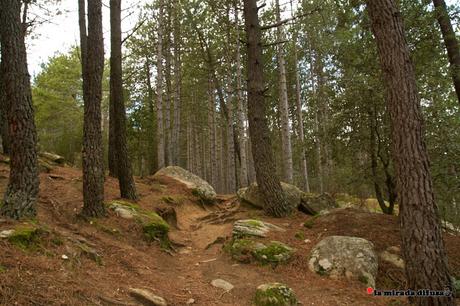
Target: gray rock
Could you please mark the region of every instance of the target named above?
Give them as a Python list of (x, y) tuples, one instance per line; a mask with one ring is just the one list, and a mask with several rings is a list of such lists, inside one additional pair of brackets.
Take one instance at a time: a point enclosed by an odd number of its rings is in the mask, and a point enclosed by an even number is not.
[(134, 297), (137, 300), (144, 305), (151, 306), (167, 306), (167, 303), (165, 299), (152, 293), (151, 291), (145, 289), (131, 288), (129, 290), (130, 295)]
[(66, 162), (65, 161), (64, 157), (61, 156), (53, 153), (47, 152), (40, 152), (38, 153), (39, 157), (40, 157), (48, 162), (57, 164), (62, 165)]
[(213, 187), (207, 182), (201, 178), (186, 170), (180, 167), (176, 166), (170, 166), (161, 169), (154, 174), (154, 178), (159, 178), (163, 176), (168, 177), (185, 185), (189, 189), (191, 190), (193, 194), (197, 196), (201, 199), (207, 202), (213, 202), (216, 197), (216, 193)]
[(378, 269), (378, 258), (373, 245), (370, 241), (361, 238), (342, 236), (330, 236), (320, 241), (311, 251), (309, 261), (309, 269), (321, 275), (326, 275), (332, 278), (338, 278), (345, 277), (349, 279), (355, 279), (360, 281), (370, 287), (375, 287), (375, 281)]
[(250, 219), (244, 220), (239, 220), (234, 223), (233, 229), (232, 233), (234, 237), (255, 236), (258, 237), (266, 237), (268, 233), (272, 230), (277, 231), (282, 231), (280, 232), (286, 231), (282, 228), (277, 226), (263, 221)]
[[(248, 203), (254, 206), (259, 208), (263, 208), (264, 206), (263, 202), (260, 195), (258, 188), (257, 183), (253, 183), (248, 187), (239, 189), (237, 192), (237, 195), (240, 200)], [(293, 209), (297, 209), (300, 203), (301, 197), (303, 193), (300, 189), (293, 185), (281, 182), (281, 186), (284, 192), (287, 199), (288, 204), (292, 206)]]
[(303, 193), (301, 199), (299, 207), (300, 210), (306, 213), (314, 215), (317, 214), (327, 214), (331, 210), (338, 207), (338, 205), (335, 200), (332, 196), (326, 193), (321, 194)]
[(211, 285), (217, 288), (223, 289), (224, 290), (228, 292), (229, 291), (233, 289), (234, 287), (232, 284), (222, 279), (214, 279), (211, 283)]
[(257, 306), (293, 306), (298, 304), (297, 299), (292, 289), (285, 285), (280, 283), (270, 283), (268, 284), (263, 284), (257, 287), (257, 288), (254, 300), (254, 304)]

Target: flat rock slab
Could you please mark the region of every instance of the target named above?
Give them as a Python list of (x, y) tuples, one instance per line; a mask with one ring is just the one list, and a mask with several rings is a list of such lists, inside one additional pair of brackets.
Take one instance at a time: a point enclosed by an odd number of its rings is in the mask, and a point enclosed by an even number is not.
[(234, 223), (233, 229), (232, 233), (234, 237), (242, 237), (249, 236), (262, 237), (266, 237), (271, 230), (283, 232), (286, 231), (280, 227), (270, 223), (252, 219), (246, 219), (244, 220), (239, 220)]
[(232, 284), (222, 279), (214, 279), (211, 283), (211, 285), (217, 288), (223, 289), (224, 290), (228, 292), (229, 291), (233, 289), (234, 287)]
[(130, 288), (129, 290), (129, 294), (142, 304), (148, 306), (167, 306), (167, 303), (165, 299), (152, 293), (150, 290), (134, 288)]
[(198, 176), (180, 167), (176, 166), (170, 166), (161, 169), (155, 173), (153, 177), (156, 178), (163, 176), (168, 177), (185, 185), (189, 189), (191, 190), (193, 194), (197, 196), (201, 199), (207, 202), (213, 202), (216, 198), (216, 193), (213, 187), (209, 183)]

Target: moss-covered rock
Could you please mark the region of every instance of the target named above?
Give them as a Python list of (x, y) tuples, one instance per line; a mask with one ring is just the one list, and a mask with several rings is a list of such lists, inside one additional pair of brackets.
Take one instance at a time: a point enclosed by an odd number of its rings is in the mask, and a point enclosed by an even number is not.
[(326, 193), (320, 194), (307, 193), (303, 193), (301, 197), (301, 202), (299, 206), (299, 210), (304, 211), (302, 212), (314, 215), (318, 214), (323, 211), (327, 211), (338, 207), (338, 205), (334, 198), (330, 194)]
[(290, 259), (295, 250), (292, 248), (278, 241), (272, 241), (267, 245), (251, 239), (239, 238), (241, 239), (234, 239), (226, 246), (226, 250), (230, 253), (233, 259), (243, 263), (249, 263), (255, 261), (264, 264), (271, 264), (275, 265), (286, 262)]
[[(257, 183), (253, 183), (248, 187), (242, 188), (237, 191), (237, 195), (240, 201), (248, 203), (258, 208), (263, 208), (264, 204), (261, 197)], [(294, 211), (298, 207), (300, 203), (301, 197), (303, 193), (300, 189), (293, 185), (281, 182), (281, 186), (286, 198), (288, 204)]]
[(292, 306), (297, 305), (298, 301), (292, 289), (285, 285), (280, 283), (271, 283), (258, 286), (255, 296), (254, 301), (255, 306)]
[(107, 203), (108, 207), (116, 212), (121, 216), (128, 213), (136, 220), (141, 223), (144, 235), (147, 241), (159, 241), (161, 246), (164, 248), (170, 248), (170, 243), (168, 237), (168, 233), (170, 228), (167, 222), (155, 212), (151, 211), (147, 211), (142, 209), (137, 205), (132, 203), (120, 200), (115, 200)]
[(22, 249), (27, 249), (36, 248), (40, 243), (40, 237), (43, 232), (40, 228), (32, 225), (22, 225), (15, 228), (13, 232), (7, 238), (9, 242), (18, 247)]

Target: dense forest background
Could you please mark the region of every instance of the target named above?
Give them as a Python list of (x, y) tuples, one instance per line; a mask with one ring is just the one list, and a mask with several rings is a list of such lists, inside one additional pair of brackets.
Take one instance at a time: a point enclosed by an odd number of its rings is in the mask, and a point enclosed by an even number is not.
[[(387, 202), (393, 187), (393, 165), (389, 155), (390, 131), (384, 88), (375, 45), (364, 5), (359, 1), (281, 1), (278, 15), (275, 3), (269, 3), (261, 12), (262, 25), (275, 24), (281, 17), (288, 20), (282, 27), (273, 27), (263, 32), (266, 91), (266, 102), (270, 106), (269, 123), (279, 174), (283, 179), (312, 192), (346, 193), (363, 198), (374, 197), (378, 188)], [(244, 64), (246, 53), (242, 15), (230, 1), (214, 0), (205, 5), (200, 1), (167, 1), (163, 4), (161, 0), (143, 7), (136, 27), (123, 37), (124, 95), (127, 109), (128, 147), (135, 175), (146, 176), (159, 169), (158, 150), (164, 150), (166, 165), (176, 164), (190, 170), (210, 182), (219, 193), (232, 193), (256, 179), (248, 141), (246, 74)], [(426, 137), (437, 200), (444, 219), (459, 224), (460, 164), (460, 119), (459, 106), (452, 84), (444, 42), (430, 1), (401, 0), (400, 5), (406, 28), (406, 33), (415, 68), (425, 121)], [(33, 79), (32, 87), (40, 149), (63, 155), (72, 165), (79, 166), (81, 162), (83, 103), (80, 55), (78, 46), (57, 54), (42, 65), (42, 71)], [(106, 153), (109, 147), (109, 65), (107, 60), (103, 82), (102, 126)], [(278, 66), (279, 51), (284, 56), (288, 109), (285, 117), (280, 101), (280, 73)], [(460, 5), (449, 7), (450, 17), (459, 34)], [(292, 171), (286, 158), (286, 145), (292, 150)], [(287, 125), (289, 137), (282, 131)], [(159, 98), (163, 107), (158, 109)]]

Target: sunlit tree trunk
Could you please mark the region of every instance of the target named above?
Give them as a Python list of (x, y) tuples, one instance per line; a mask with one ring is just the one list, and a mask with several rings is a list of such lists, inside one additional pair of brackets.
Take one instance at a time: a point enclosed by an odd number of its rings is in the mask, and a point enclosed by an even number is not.
[[(279, 106), (280, 110), (281, 132), (282, 154), (283, 166), (282, 164), (283, 172), (283, 180), (289, 183), (293, 184), (293, 170), (292, 151), (289, 115), (289, 105), (287, 89), (285, 56), (283, 55), (284, 48), (282, 43), (285, 38), (282, 25), (277, 27), (277, 39), (279, 44), (277, 49), (277, 53), (279, 76)], [(276, 0), (276, 14), (277, 22), (281, 22), (281, 17), (279, 0)]]
[[(404, 32), (404, 28), (401, 14), (393, 0), (367, 0), (367, 7), (371, 23), (371, 27), (376, 39), (380, 61), (387, 89), (387, 100), (391, 123), (392, 155), (395, 166), (397, 185), (400, 207), (400, 219), (402, 243), (402, 254), (405, 261), (408, 287), (415, 290), (420, 289), (443, 290), (448, 286), (452, 287), (452, 281), (450, 277), (438, 211), (435, 201), (426, 145), (424, 139), (424, 130), (420, 102), (416, 83), (415, 74)], [(410, 299), (418, 305), (456, 305), (454, 297), (413, 297)]]
[(164, 12), (163, 8), (164, 4), (163, 0), (158, 0), (158, 28), (157, 37), (158, 35), (157, 44), (157, 82), (156, 86), (157, 90), (157, 157), (158, 169), (165, 168), (165, 132), (163, 120), (164, 120), (163, 111), (163, 26), (163, 12)]

